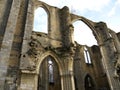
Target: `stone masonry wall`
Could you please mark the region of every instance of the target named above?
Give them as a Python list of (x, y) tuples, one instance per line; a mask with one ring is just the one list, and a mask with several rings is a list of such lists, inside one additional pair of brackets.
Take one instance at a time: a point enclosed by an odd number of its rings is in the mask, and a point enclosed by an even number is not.
[[(42, 74), (40, 73), (47, 73), (44, 77), (45, 81), (44, 81), (47, 90), (56, 90), (57, 87), (62, 87), (58, 89), (65, 90), (84, 90), (92, 88), (92, 90), (119, 90), (120, 88), (120, 50), (119, 45), (120, 47), (120, 33), (116, 33), (111, 30), (107, 27), (106, 23), (102, 22), (94, 22), (82, 16), (80, 16), (70, 13), (69, 8), (66, 6), (60, 9), (56, 7), (51, 6), (43, 2), (36, 0), (0, 0), (0, 90), (38, 90), (38, 88), (41, 88), (40, 83), (40, 78)], [(83, 21), (92, 31), (99, 45), (93, 45), (91, 48), (85, 45), (81, 45), (76, 42), (73, 37), (74, 32), (74, 28), (72, 23), (78, 20)], [(37, 32), (33, 31), (34, 15), (34, 11), (41, 6), (48, 14), (48, 33)], [(44, 64), (42, 65), (46, 57), (52, 57), (56, 65), (57, 69), (55, 69), (54, 74), (59, 76), (58, 82), (53, 84), (49, 84), (49, 75), (45, 67), (43, 71)], [(90, 55), (91, 63), (85, 63), (84, 47), (86, 47)], [(85, 84), (90, 82), (91, 86), (89, 87)], [(92, 81), (87, 80), (86, 82), (86, 78), (87, 77)]]

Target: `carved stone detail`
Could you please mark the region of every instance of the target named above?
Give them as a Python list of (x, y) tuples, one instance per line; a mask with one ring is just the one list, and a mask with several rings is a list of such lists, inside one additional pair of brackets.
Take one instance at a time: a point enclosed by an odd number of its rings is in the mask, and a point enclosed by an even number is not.
[(44, 53), (45, 50), (43, 49), (39, 41), (33, 37), (31, 35), (31, 40), (28, 44), (29, 49), (28, 50), (25, 54), (22, 55), (22, 57), (23, 61), (26, 61), (27, 59), (27, 62), (22, 62), (22, 67), (23, 67), (25, 63), (25, 67), (26, 69), (32, 71), (30, 70), (35, 70), (36, 69), (36, 65), (39, 59), (39, 56), (43, 53)]

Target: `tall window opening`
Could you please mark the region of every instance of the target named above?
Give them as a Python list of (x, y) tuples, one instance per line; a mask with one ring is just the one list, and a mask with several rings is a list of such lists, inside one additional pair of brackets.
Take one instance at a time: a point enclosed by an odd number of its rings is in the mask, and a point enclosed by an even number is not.
[(90, 64), (92, 63), (91, 60), (89, 52), (87, 48), (88, 47), (84, 47), (84, 53), (85, 63)]
[(41, 64), (40, 69), (38, 83), (38, 90), (61, 90), (61, 84), (59, 71), (58, 66), (53, 57), (49, 56), (47, 56), (43, 61)]
[(86, 75), (85, 80), (85, 90), (95, 90), (94, 84), (92, 78), (88, 75)]
[(48, 33), (48, 15), (44, 9), (40, 7), (39, 8), (35, 10), (34, 18), (34, 22), (33, 31), (39, 32)]
[(53, 67), (53, 63), (51, 59), (52, 58), (48, 58), (48, 66), (49, 78), (49, 83), (52, 83), (50, 84), (54, 83), (54, 75), (53, 72), (54, 74), (53, 70), (54, 68)]
[(97, 45), (97, 42), (92, 32), (92, 31), (84, 22), (80, 21), (77, 21), (73, 23), (74, 29), (74, 40), (78, 43), (82, 45), (92, 46), (93, 45)]

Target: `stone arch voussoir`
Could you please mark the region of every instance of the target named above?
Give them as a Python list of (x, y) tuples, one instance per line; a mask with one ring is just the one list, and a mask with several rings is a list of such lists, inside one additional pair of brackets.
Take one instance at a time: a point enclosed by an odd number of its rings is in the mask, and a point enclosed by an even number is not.
[(36, 1), (34, 7), (34, 9), (36, 9), (40, 7), (44, 9), (46, 12), (49, 18), (50, 16), (50, 6), (45, 3), (40, 1)]

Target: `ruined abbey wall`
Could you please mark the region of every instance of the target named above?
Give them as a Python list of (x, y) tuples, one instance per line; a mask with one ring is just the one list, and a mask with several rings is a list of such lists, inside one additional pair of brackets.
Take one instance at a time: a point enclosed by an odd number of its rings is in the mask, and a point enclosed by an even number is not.
[[(0, 3), (0, 90), (119, 90), (120, 88), (120, 33), (116, 33), (108, 27), (106, 23), (102, 22), (94, 22), (82, 16), (80, 16), (70, 13), (69, 8), (67, 7), (59, 8), (51, 6), (43, 2), (36, 0), (1, 0)], [(83, 21), (92, 31), (97, 41), (98, 45), (93, 45), (91, 48), (85, 45), (81, 45), (76, 42), (73, 37), (74, 30), (73, 23), (78, 20)], [(48, 33), (37, 32), (33, 31), (34, 15), (34, 11), (41, 6), (47, 12), (48, 16)], [(85, 55), (87, 55), (87, 64), (85, 61)]]

